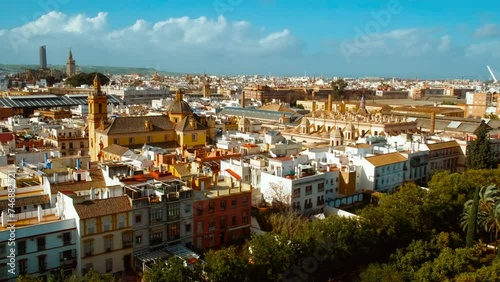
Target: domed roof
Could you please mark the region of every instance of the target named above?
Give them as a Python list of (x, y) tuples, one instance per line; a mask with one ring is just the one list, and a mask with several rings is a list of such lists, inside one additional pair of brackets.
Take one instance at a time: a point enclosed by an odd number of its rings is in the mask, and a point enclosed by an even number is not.
[(340, 128), (336, 128), (338, 129), (333, 130), (330, 135), (333, 138), (343, 138), (343, 134)]
[(301, 123), (301, 125), (305, 125), (305, 126), (309, 127), (310, 123), (308, 119), (305, 117), (303, 117)]
[(176, 100), (172, 101), (167, 105), (166, 110), (169, 113), (193, 113), (192, 109), (191, 108), (188, 103), (183, 100)]

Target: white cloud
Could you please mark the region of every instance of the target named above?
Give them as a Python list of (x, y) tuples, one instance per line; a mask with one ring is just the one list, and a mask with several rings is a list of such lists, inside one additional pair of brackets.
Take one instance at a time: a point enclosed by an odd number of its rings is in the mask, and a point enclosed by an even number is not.
[(349, 56), (349, 60), (353, 57), (386, 56), (407, 57), (415, 57), (432, 54), (438, 52), (445, 52), (450, 46), (452, 42), (450, 37), (446, 35), (439, 38), (432, 31), (413, 28), (411, 29), (403, 29), (388, 31), (390, 32), (369, 34), (361, 32), (358, 32), (356, 36), (341, 43), (340, 46), (341, 51), (345, 56)]
[(493, 41), (489, 42), (484, 42), (470, 45), (466, 50), (466, 53), (465, 53), (467, 57), (478, 56), (483, 56), (495, 58), (500, 58), (500, 41)]
[(441, 40), (437, 48), (439, 52), (443, 52), (442, 53), (446, 52), (449, 48), (451, 44), (451, 40), (450, 36), (446, 35), (442, 37), (441, 36)]
[[(273, 55), (278, 58), (290, 54), (300, 54), (303, 47), (287, 28), (276, 32), (266, 31), (260, 27), (254, 27), (248, 21), (230, 21), (223, 16), (216, 18), (201, 17), (197, 18), (183, 17), (167, 19), (155, 22), (140, 19), (121, 29), (108, 29), (108, 14), (103, 11), (92, 17), (84, 14), (69, 15), (59, 12), (50, 12), (33, 21), (9, 30), (0, 31), (0, 38), (10, 43), (10, 47), (4, 44), (0, 49), (5, 54), (9, 53), (17, 55), (22, 53), (29, 52), (36, 56), (33, 46), (47, 45), (49, 51), (58, 48), (64, 49), (72, 46), (78, 64), (99, 64), (94, 60), (101, 59), (101, 64), (114, 64), (118, 61), (124, 64), (139, 64), (143, 61), (156, 63), (160, 60), (170, 63), (175, 62), (181, 63), (191, 59), (206, 56), (221, 57), (248, 56), (260, 56)], [(89, 56), (88, 54), (98, 54), (104, 52), (115, 56)], [(62, 56), (57, 63), (64, 62), (66, 58)], [(62, 54), (68, 54), (65, 50)]]
[(479, 28), (475, 31), (475, 35), (479, 37), (488, 37), (499, 36), (500, 34), (500, 28), (498, 25), (492, 24), (485, 24), (485, 25)]

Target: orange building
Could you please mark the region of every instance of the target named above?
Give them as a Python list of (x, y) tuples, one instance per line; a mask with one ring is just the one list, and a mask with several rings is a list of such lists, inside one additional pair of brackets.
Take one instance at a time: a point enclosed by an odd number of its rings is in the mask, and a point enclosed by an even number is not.
[(234, 240), (250, 236), (251, 216), (251, 191), (250, 186), (242, 187), (241, 179), (236, 175), (217, 184), (219, 185), (211, 187), (209, 177), (207, 181), (202, 181), (201, 176), (196, 183), (192, 183), (196, 190), (193, 205), (193, 229), (194, 233), (193, 240), (193, 246), (201, 250), (220, 247), (227, 244)]

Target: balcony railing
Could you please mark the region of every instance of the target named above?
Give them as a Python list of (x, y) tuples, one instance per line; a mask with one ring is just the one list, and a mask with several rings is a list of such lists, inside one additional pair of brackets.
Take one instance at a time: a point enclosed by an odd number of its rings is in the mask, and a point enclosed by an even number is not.
[(122, 248), (127, 248), (132, 247), (133, 244), (132, 241), (122, 241)]

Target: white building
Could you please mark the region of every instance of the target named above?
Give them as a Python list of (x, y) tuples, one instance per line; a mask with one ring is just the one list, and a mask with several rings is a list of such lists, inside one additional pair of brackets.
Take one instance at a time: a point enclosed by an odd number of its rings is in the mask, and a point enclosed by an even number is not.
[(405, 173), (407, 170), (407, 158), (406, 158), (398, 152), (394, 152), (381, 155), (369, 156), (365, 157), (361, 162), (363, 168), (360, 177), (360, 189), (366, 191), (370, 191), (393, 192), (395, 188), (399, 187), (403, 184)]
[(269, 203), (275, 203), (288, 205), (303, 214), (311, 214), (320, 213), (324, 205), (325, 201), (335, 199), (338, 193), (339, 177), (339, 170), (334, 166), (324, 165), (317, 162), (309, 163), (307, 155), (300, 155), (298, 156), (269, 159), (269, 167), (267, 171), (262, 171), (260, 190), (265, 201)]
[[(58, 272), (61, 268), (66, 274), (70, 274), (78, 268), (77, 259), (79, 252), (77, 245), (78, 238), (76, 230), (76, 224), (74, 219), (62, 219), (58, 217), (55, 208), (49, 209), (43, 209), (39, 205), (37, 211), (17, 213), (14, 218), (10, 218), (8, 214), (4, 211), (1, 216), (0, 239), (0, 276), (2, 281), (16, 281), (16, 277), (21, 274), (27, 274), (33, 277), (41, 277), (46, 280), (50, 272)], [(13, 219), (18, 221), (15, 224), (15, 233), (11, 233), (7, 219)], [(13, 256), (16, 258), (12, 260), (8, 256)], [(15, 267), (13, 275), (10, 270)], [(9, 244), (14, 241), (15, 245)], [(13, 237), (13, 241), (8, 240)], [(13, 254), (10, 250), (14, 250)]]

